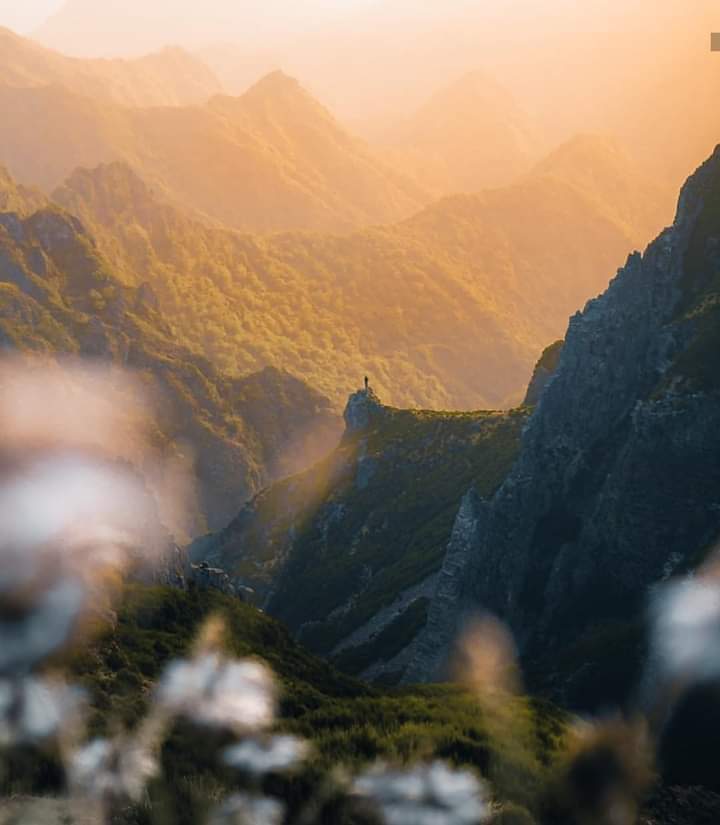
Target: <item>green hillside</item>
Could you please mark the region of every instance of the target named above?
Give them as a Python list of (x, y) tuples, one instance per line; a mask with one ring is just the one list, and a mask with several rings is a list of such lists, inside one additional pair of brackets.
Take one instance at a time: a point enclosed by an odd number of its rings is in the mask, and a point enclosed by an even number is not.
[[(287, 781), (286, 797), (292, 809), (305, 803), (327, 771), (342, 765), (356, 768), (379, 757), (406, 762), (434, 756), (474, 768), (490, 780), (497, 800), (539, 810), (553, 761), (564, 743), (565, 715), (545, 703), (519, 698), (486, 707), (468, 690), (448, 685), (384, 692), (344, 676), (297, 645), (282, 625), (237, 599), (210, 591), (130, 586), (125, 592), (115, 625), (103, 631), (87, 649), (65, 661), (71, 675), (89, 691), (94, 709), (91, 727), (95, 733), (106, 732), (114, 719), (132, 727), (144, 714), (152, 686), (168, 661), (187, 652), (204, 620), (219, 615), (225, 621), (227, 650), (238, 657), (259, 656), (271, 665), (280, 680), (281, 702), (278, 728), (310, 740), (317, 755), (302, 776)], [(194, 730), (179, 724), (162, 752), (166, 779), (150, 790), (153, 803), (175, 822), (197, 822), (210, 794), (229, 793), (236, 781), (219, 767), (212, 753), (227, 740), (206, 733), (200, 740)], [(27, 761), (10, 768), (5, 782), (28, 776)], [(338, 805), (335, 823), (357, 821), (342, 817), (342, 806), (334, 796), (327, 800), (331, 810)], [(42, 792), (42, 775), (37, 765), (36, 784), (22, 790)]]
[(272, 479), (298, 470), (337, 442), (338, 422), (326, 398), (287, 373), (272, 368), (247, 377), (227, 377), (202, 356), (179, 343), (159, 310), (153, 289), (146, 284), (126, 286), (115, 275), (113, 267), (78, 220), (56, 206), (38, 204), (36, 193), (15, 188), (6, 176), (0, 182), (6, 203), (21, 211), (0, 213), (0, 342), (3, 348), (53, 359), (59, 355), (80, 355), (135, 371), (158, 407), (152, 449), (171, 462), (190, 463), (196, 503), (184, 512), (180, 523), (168, 525), (182, 539), (225, 524), (248, 497)]
[[(539, 352), (565, 332), (568, 317), (602, 289), (629, 251), (648, 236), (653, 196), (633, 174), (632, 165), (601, 140), (581, 138), (556, 153), (539, 171), (513, 186), (480, 194), (445, 198), (403, 222), (341, 236), (311, 234), (241, 235), (209, 227), (165, 202), (162, 191), (143, 182), (129, 168), (117, 164), (76, 172), (53, 194), (57, 201), (84, 221), (128, 283), (151, 282), (175, 335), (232, 374), (243, 374), (271, 365), (293, 372), (341, 406), (362, 373), (370, 374), (379, 393), (395, 406), (440, 409), (500, 408), (520, 401)], [(589, 170), (602, 168), (602, 187)]]

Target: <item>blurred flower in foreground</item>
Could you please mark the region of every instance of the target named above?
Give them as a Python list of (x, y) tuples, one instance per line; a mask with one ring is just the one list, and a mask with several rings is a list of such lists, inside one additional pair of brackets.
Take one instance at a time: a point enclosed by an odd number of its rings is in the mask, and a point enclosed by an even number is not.
[(258, 797), (242, 794), (238, 794), (231, 797), (226, 801), (214, 812), (209, 821), (209, 825), (281, 825), (284, 817), (284, 807), (276, 800), (263, 797)]
[(144, 741), (131, 738), (120, 737), (115, 740), (95, 739), (72, 754), (68, 762), (68, 776), (70, 787), (75, 795), (97, 800), (128, 799), (136, 802), (141, 800), (148, 781), (159, 774), (159, 766), (155, 753)]
[(85, 616), (104, 607), (106, 587), (113, 573), (124, 568), (128, 560), (128, 550), (133, 544), (131, 533), (122, 529), (122, 523), (141, 513), (146, 496), (137, 479), (115, 468), (77, 458), (57, 457), (33, 462), (21, 468), (0, 485), (0, 522), (3, 526), (0, 544), (0, 674), (26, 673), (68, 642)]
[(273, 676), (269, 669), (259, 662), (248, 660), (242, 661), (229, 659), (217, 652), (211, 651), (201, 653), (191, 660), (179, 660), (170, 664), (162, 678), (156, 693), (157, 704), (167, 713), (184, 717), (199, 724), (215, 727), (227, 728), (239, 733), (265, 729), (275, 720), (276, 692)]
[(286, 771), (295, 767), (307, 757), (309, 750), (307, 743), (295, 737), (287, 735), (279, 735), (270, 738), (266, 741), (250, 739), (225, 750), (223, 757), (226, 764), (247, 773), (259, 776), (269, 773), (276, 773)]
[(67, 729), (75, 722), (79, 722), (84, 704), (84, 694), (78, 689), (69, 686), (58, 680), (43, 680), (31, 678), (23, 678), (18, 680), (0, 680), (0, 745), (9, 746), (38, 743), (57, 735), (61, 728)]
[(72, 639), (83, 619), (105, 607), (110, 581), (127, 567), (132, 553), (156, 546), (151, 532), (158, 523), (151, 498), (141, 477), (121, 458), (128, 442), (138, 445), (144, 440), (143, 417), (136, 407), (135, 385), (123, 375), (84, 368), (76, 364), (48, 365), (37, 361), (9, 359), (0, 363), (0, 607), (0, 675), (27, 674)]
[(646, 727), (643, 722), (627, 723), (620, 719), (597, 724), (581, 723), (575, 727), (566, 769), (562, 778), (560, 789), (563, 807), (570, 813), (571, 820), (579, 825), (635, 825), (640, 804), (653, 779), (650, 750)]
[(444, 763), (437, 761), (427, 765), (422, 765), (406, 770), (393, 770), (382, 764), (378, 764), (356, 778), (353, 787), (355, 794), (368, 799), (378, 806), (387, 825), (476, 825), (487, 820), (490, 813), (483, 784), (470, 771), (455, 771)]
[(652, 630), (652, 665), (655, 669), (654, 679), (660, 678), (661, 683), (671, 682), (677, 687), (704, 680), (720, 678), (720, 580), (717, 575), (717, 570), (711, 570), (703, 575), (668, 583), (657, 591), (651, 608)]
[(469, 623), (462, 633), (456, 647), (453, 674), (458, 681), (471, 687), (482, 697), (494, 694), (514, 694), (520, 689), (520, 679), (515, 645), (512, 635), (504, 625), (492, 616), (484, 616)]

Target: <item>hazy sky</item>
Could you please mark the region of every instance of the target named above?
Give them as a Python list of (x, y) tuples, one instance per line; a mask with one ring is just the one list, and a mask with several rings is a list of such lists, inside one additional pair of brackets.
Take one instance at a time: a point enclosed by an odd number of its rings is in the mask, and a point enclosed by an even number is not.
[[(69, 52), (99, 55), (109, 53), (136, 53), (170, 43), (198, 47), (223, 39), (257, 47), (275, 38), (300, 33), (332, 21), (352, 20), (357, 12), (367, 9), (372, 12), (364, 17), (380, 37), (403, 20), (459, 14), (461, 9), (469, 9), (491, 26), (493, 17), (503, 19), (517, 31), (553, 26), (554, 30), (611, 25), (624, 18), (637, 17), (638, 9), (644, 9), (648, 25), (671, 10), (675, 11), (688, 5), (677, 0), (510, 0), (203, 0), (202, 4), (194, 0), (0, 0), (0, 23), (22, 33), (31, 33), (62, 8), (62, 14), (37, 34), (43, 42)], [(693, 7), (708, 6), (708, 0), (693, 0)], [(720, 2), (714, 0), (718, 21), (720, 28)]]
[(0, 25), (5, 26), (21, 33), (28, 32), (44, 21), (49, 15), (59, 9), (62, 4), (63, 0), (0, 0)]
[[(21, 33), (28, 33), (40, 25), (51, 15), (67, 4), (65, 0), (0, 0), (0, 25), (9, 27)], [(228, 19), (241, 15), (242, 4), (234, 0), (214, 0), (199, 7), (195, 2), (188, 3), (183, 0), (151, 0), (145, 6), (145, 12), (150, 20), (165, 14), (172, 16), (172, 10), (177, 10), (187, 18), (191, 17), (190, 9), (196, 12), (200, 8), (202, 13), (199, 17), (218, 15), (227, 15)], [(282, 5), (282, 15), (299, 22), (307, 14), (302, 9), (310, 9), (310, 15), (334, 16), (345, 13), (354, 9), (375, 4), (378, 0), (304, 0), (300, 2), (290, 0)], [(124, 0), (96, 0), (110, 11), (110, 16), (125, 5)], [(255, 6), (254, 12), (260, 11), (266, 0), (254, 0), (249, 6)], [(136, 16), (138, 10), (127, 4), (132, 16)], [(272, 13), (277, 14), (276, 8)]]

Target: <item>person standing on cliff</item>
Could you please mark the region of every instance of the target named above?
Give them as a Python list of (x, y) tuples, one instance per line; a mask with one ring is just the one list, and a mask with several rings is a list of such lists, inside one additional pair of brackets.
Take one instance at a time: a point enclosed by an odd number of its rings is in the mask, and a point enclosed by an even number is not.
[(367, 375), (366, 375), (364, 379), (365, 391), (367, 393), (369, 389), (369, 379)]

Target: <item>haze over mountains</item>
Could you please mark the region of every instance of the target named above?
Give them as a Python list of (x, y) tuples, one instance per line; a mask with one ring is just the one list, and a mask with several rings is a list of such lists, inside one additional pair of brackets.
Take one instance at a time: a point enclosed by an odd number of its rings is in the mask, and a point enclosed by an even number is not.
[(539, 128), (508, 91), (484, 72), (472, 72), (438, 91), (422, 106), (405, 120), (383, 131), (373, 142), (378, 146), (388, 149), (387, 159), (414, 176), (421, 183), (443, 194), (478, 191), (489, 187), (507, 184), (526, 171), (539, 154), (543, 144)]
[[(535, 101), (518, 98), (486, 72), (469, 72), (439, 91), (414, 113), (376, 137), (374, 148), (352, 136), (299, 82), (281, 72), (271, 72), (238, 97), (215, 93), (220, 84), (200, 61), (175, 50), (127, 61), (70, 59), (6, 32), (0, 100), (7, 124), (0, 134), (0, 156), (21, 185), (36, 185), (82, 219), (127, 285), (151, 284), (179, 341), (236, 377), (271, 366), (293, 371), (341, 406), (358, 373), (367, 372), (389, 403), (436, 408), (498, 407), (521, 398), (539, 352), (563, 333), (567, 317), (606, 286), (608, 278), (631, 250), (642, 247), (671, 218), (672, 176), (656, 176), (611, 136), (576, 135), (550, 151)], [(174, 74), (177, 60), (189, 79)], [(247, 233), (284, 233), (265, 238)]]
[[(442, 408), (494, 407), (521, 397), (537, 356), (547, 341), (562, 335), (568, 314), (604, 287), (617, 262), (646, 239), (663, 220), (652, 185), (635, 176), (626, 155), (611, 141), (585, 135), (561, 148), (516, 185), (482, 194), (448, 197), (401, 223), (360, 231), (343, 237), (288, 233), (267, 237), (241, 235), (209, 227), (159, 199), (127, 166), (117, 164), (75, 172), (53, 197), (84, 221), (127, 283), (150, 282), (179, 339), (234, 375), (271, 365), (291, 370), (334, 400), (339, 408), (363, 371), (372, 375), (374, 385), (393, 404)], [(591, 160), (597, 179), (588, 176), (587, 161)]]
[[(241, 94), (268, 73), (280, 69), (295, 77), (357, 134), (380, 139), (380, 148), (436, 96), (478, 70), (508, 91), (505, 109), (511, 100), (529, 115), (533, 133), (541, 142), (530, 147), (533, 160), (578, 132), (611, 132), (626, 142), (636, 161), (673, 192), (713, 147), (720, 120), (715, 103), (720, 86), (719, 61), (708, 50), (709, 32), (717, 27), (715, 0), (651, 2), (647, 0), (591, 0), (583, 5), (557, 0), (550, 13), (542, 0), (522, 0), (500, 5), (459, 0), (423, 3), (389, 0), (376, 3), (364, 0), (340, 4), (318, 0), (299, 6), (280, 0), (267, 4), (211, 2), (200, 16), (177, 0), (148, 4), (71, 0), (34, 35), (45, 43), (82, 55), (139, 54), (176, 43), (195, 50), (216, 72), (228, 93)], [(461, 148), (464, 142), (451, 125), (462, 119), (462, 111), (432, 125), (431, 136), (418, 134), (400, 142), (412, 150), (409, 158), (394, 157), (398, 168), (427, 172), (426, 185), (447, 183), (448, 166), (452, 183), (457, 179), (456, 154), (438, 152), (438, 146)], [(463, 191), (471, 191), (477, 180), (470, 157)], [(483, 124), (481, 112), (466, 112), (469, 123)], [(431, 137), (432, 153), (414, 151)], [(491, 124), (496, 113), (481, 106)], [(491, 99), (486, 89), (477, 102)]]
[[(652, 2), (648, 0), (593, 0), (580, 4), (564, 0), (548, 5), (540, 0), (519, 0), (502, 4), (451, 1), (443, 3), (384, 2), (369, 11), (311, 34), (300, 34), (283, 46), (261, 44), (257, 49), (224, 37), (225, 44), (201, 51), (228, 89), (238, 94), (261, 75), (278, 67), (302, 79), (304, 84), (346, 122), (391, 126), (413, 114), (433, 94), (478, 68), (494, 76), (535, 117), (548, 143), (558, 143), (578, 131), (613, 131), (632, 141), (639, 160), (652, 162), (658, 174), (668, 174), (668, 160), (677, 152), (672, 181), (675, 192), (689, 172), (712, 150), (717, 121), (713, 107), (718, 81), (718, 62), (708, 49), (709, 32), (717, 28), (717, 6), (714, 0)], [(684, 142), (667, 131), (682, 122)], [(664, 120), (671, 110), (676, 117)], [(375, 25), (380, 15), (384, 25)], [(363, 56), (350, 61), (348, 55)]]
[[(368, 372), (385, 399), (394, 404), (438, 408), (498, 407), (521, 398), (539, 352), (563, 333), (567, 316), (604, 288), (611, 273), (633, 248), (642, 247), (670, 218), (668, 192), (611, 137), (577, 135), (538, 161), (541, 144), (531, 118), (494, 80), (476, 72), (440, 93), (395, 133), (392, 163), (352, 136), (297, 81), (278, 71), (268, 75), (241, 96), (214, 95), (197, 105), (127, 106), (110, 98), (132, 91), (128, 66), (142, 79), (146, 61), (118, 62), (118, 84), (104, 82), (111, 61), (70, 60), (9, 34), (11, 49), (0, 55), (13, 81), (0, 86), (7, 127), (0, 132), (0, 154), (19, 183), (38, 186), (83, 220), (126, 285), (151, 284), (178, 339), (234, 377), (273, 366), (304, 378), (341, 408), (359, 373)], [(152, 70), (144, 87), (173, 100), (173, 88), (152, 87)], [(476, 192), (433, 201), (432, 193), (465, 190)], [(58, 65), (59, 83), (47, 86)], [(49, 120), (54, 126), (51, 140), (44, 128)], [(284, 233), (261, 237), (246, 233)]]
[[(239, 229), (264, 231), (286, 229), (345, 230), (360, 225), (390, 221), (410, 215), (429, 199), (420, 187), (374, 157), (366, 146), (346, 133), (326, 110), (289, 77), (276, 72), (262, 80), (241, 97), (216, 96), (199, 106), (131, 108), (84, 97), (65, 87), (20, 88), (0, 85), (0, 104), (11, 127), (0, 134), (0, 155), (16, 179), (50, 190), (61, 183), (78, 165), (91, 166), (117, 160), (129, 162), (149, 183), (180, 204)], [(54, 123), (54, 140), (47, 140), (46, 123)]]

